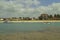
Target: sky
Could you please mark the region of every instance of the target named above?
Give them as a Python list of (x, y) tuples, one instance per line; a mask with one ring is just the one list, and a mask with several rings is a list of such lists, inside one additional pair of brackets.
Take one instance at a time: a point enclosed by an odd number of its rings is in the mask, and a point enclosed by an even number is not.
[(53, 14), (51, 15), (56, 14), (60, 14), (60, 0), (0, 0), (0, 17), (36, 17), (40, 16), (40, 14), (44, 13), (49, 14)]

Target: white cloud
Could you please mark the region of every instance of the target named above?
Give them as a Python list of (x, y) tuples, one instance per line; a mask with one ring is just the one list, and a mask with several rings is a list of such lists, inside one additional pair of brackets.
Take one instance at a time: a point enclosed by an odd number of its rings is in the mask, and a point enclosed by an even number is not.
[[(8, 3), (7, 0), (2, 0), (4, 1), (0, 0), (0, 17), (14, 17), (15, 16), (16, 17), (23, 16), (27, 17), (25, 16), (34, 17), (38, 16), (42, 13), (46, 13), (51, 14), (59, 13), (60, 15), (60, 3), (54, 3), (50, 5), (46, 6), (37, 6), (41, 3), (39, 1), (35, 0), (9, 0), (11, 1), (8, 0)], [(34, 5), (38, 7), (33, 8), (30, 6)]]
[(30, 16), (32, 15), (30, 14), (34, 12), (34, 9), (29, 6), (35, 5), (36, 7), (39, 3), (39, 1), (37, 0), (0, 0), (0, 17), (8, 17), (12, 16), (11, 17), (16, 16), (20, 17), (18, 16), (27, 16), (25, 15)]
[(35, 9), (40, 13), (40, 14), (45, 13), (54, 15), (52, 14), (60, 14), (60, 3), (52, 3), (51, 5), (45, 6), (41, 6), (38, 8)]

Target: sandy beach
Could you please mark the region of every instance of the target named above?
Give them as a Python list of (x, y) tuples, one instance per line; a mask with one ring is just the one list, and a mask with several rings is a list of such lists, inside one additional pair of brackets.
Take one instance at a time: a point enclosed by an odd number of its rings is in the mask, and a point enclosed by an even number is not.
[[(19, 21), (6, 21), (9, 22), (14, 22), (12, 23), (17, 22), (60, 22), (60, 20), (23, 20)], [(0, 23), (6, 22), (4, 21), (0, 21)]]
[(21, 21), (7, 21), (10, 22), (60, 22), (60, 20), (23, 20)]

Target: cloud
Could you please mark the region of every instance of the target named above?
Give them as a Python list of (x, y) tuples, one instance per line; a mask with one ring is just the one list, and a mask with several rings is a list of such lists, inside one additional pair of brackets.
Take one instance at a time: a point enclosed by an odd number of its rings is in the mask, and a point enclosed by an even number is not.
[(21, 17), (19, 16), (24, 17), (38, 17), (40, 14), (45, 13), (50, 14), (54, 14), (59, 13), (60, 15), (60, 3), (52, 3), (51, 5), (45, 6), (39, 6), (40, 2), (37, 0), (0, 0), (0, 17)]
[(27, 16), (25, 15), (30, 16), (34, 11), (34, 10), (31, 6), (33, 5), (38, 6), (40, 2), (37, 0), (0, 0), (0, 17), (16, 17), (23, 16)]
[(51, 5), (45, 6), (41, 6), (37, 9), (39, 9), (41, 13), (53, 14), (60, 14), (60, 3), (52, 3)]

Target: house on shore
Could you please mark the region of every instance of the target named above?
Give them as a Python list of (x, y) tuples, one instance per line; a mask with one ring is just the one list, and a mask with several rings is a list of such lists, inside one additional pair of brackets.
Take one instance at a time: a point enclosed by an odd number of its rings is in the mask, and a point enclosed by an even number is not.
[(48, 20), (48, 14), (42, 14), (39, 16), (39, 20)]

